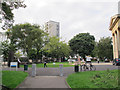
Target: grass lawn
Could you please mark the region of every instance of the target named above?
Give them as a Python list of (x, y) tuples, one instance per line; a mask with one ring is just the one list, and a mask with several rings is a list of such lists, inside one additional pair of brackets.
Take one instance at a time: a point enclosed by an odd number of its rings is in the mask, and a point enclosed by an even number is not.
[[(71, 74), (68, 76), (67, 81), (71, 88), (118, 88), (118, 79), (120, 80), (118, 77), (118, 70), (108, 70), (104, 71), (90, 71), (82, 72)], [(120, 87), (119, 88), (120, 90)]]
[(20, 84), (28, 75), (28, 73), (21, 71), (2, 71), (2, 84), (10, 88), (14, 88)]
[[(57, 67), (59, 67), (59, 64), (63, 64), (63, 67), (70, 67), (75, 66), (68, 63), (70, 62), (55, 62), (55, 65), (52, 64), (54, 63), (47, 63), (47, 67), (54, 67), (52, 68)], [(40, 67), (44, 67), (44, 64), (42, 62), (41, 64), (37, 64), (35, 65), (39, 68)], [(20, 65), (20, 67), (24, 67), (24, 65)], [(32, 65), (28, 65), (28, 67), (32, 67)], [(73, 62), (72, 64), (74, 64)]]

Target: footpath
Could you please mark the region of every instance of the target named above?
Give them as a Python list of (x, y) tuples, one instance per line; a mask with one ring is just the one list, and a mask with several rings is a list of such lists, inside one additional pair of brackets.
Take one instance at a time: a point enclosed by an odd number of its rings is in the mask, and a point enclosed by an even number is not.
[(65, 77), (55, 76), (38, 76), (34, 77), (27, 77), (24, 82), (20, 84), (17, 88), (68, 88), (67, 84), (65, 80)]
[(58, 76), (60, 75), (59, 68), (37, 68), (36, 72), (37, 72), (35, 77), (32, 77), (31, 75), (32, 71), (30, 68), (28, 72), (29, 74), (29, 76), (16, 88), (69, 88), (69, 87), (66, 81), (66, 78), (70, 73), (74, 73), (73, 69), (69, 67), (68, 68), (64, 68), (63, 72), (64, 74), (64, 76), (60, 77), (62, 76)]

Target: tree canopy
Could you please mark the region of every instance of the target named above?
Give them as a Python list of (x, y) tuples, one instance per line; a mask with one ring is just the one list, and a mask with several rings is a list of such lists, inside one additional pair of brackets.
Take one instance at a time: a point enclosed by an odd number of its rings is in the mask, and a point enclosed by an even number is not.
[(1, 54), (3, 55), (4, 60), (8, 60), (9, 51), (10, 49), (10, 45), (8, 40), (7, 40), (3, 42), (1, 42), (1, 48), (0, 46), (1, 50)]
[(0, 3), (2, 6), (1, 8), (0, 6), (1, 10), (0, 13), (2, 17), (0, 17), (0, 21), (3, 23), (4, 23), (2, 27), (3, 29), (4, 30), (10, 28), (11, 28), (12, 24), (13, 26), (14, 18), (13, 20), (14, 16), (14, 15), (12, 11), (15, 9), (18, 9), (20, 7), (24, 7), (25, 9), (26, 5), (23, 3), (24, 2), (20, 0), (16, 1), (18, 0), (14, 1), (4, 0), (2, 1), (0, 1)]
[(105, 37), (107, 38), (104, 37), (100, 39), (97, 45), (98, 50), (97, 54), (98, 52), (98, 57), (102, 59), (108, 58), (106, 59), (112, 59), (113, 57), (113, 51), (112, 38), (110, 37)]
[(23, 50), (24, 53), (27, 53), (28, 56), (30, 54), (28, 53), (32, 50), (30, 49), (36, 49), (37, 53), (38, 54), (39, 54), (39, 50), (41, 50), (42, 46), (43, 48), (45, 37), (46, 39), (45, 35), (47, 35), (42, 29), (41, 30), (39, 25), (34, 25), (36, 24), (32, 25), (28, 23), (24, 23), (26, 24), (18, 24), (14, 26), (10, 29), (7, 31), (8, 38), (9, 38), (11, 42), (12, 42), (16, 45), (17, 49), (19, 49)]
[(55, 37), (50, 37), (48, 44), (46, 45), (44, 49), (45, 49), (47, 53), (45, 54), (48, 55), (50, 56), (48, 57), (57, 58), (66, 57), (70, 55), (71, 50), (69, 46), (69, 44), (68, 46), (65, 42), (61, 41), (60, 40), (59, 38)]
[(94, 48), (95, 39), (93, 35), (91, 35), (88, 33), (79, 33), (79, 34), (73, 37), (69, 42), (69, 44), (74, 54), (78, 54), (84, 58), (85, 58), (86, 55), (90, 55), (92, 52)]

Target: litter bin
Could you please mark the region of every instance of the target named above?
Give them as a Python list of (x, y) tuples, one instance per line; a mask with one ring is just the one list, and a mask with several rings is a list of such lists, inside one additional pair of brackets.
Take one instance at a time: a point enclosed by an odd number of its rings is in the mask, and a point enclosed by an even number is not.
[(79, 66), (77, 65), (75, 65), (74, 70), (75, 68), (75, 72), (79, 72)]
[(28, 65), (26, 63), (24, 66), (24, 71), (27, 71), (28, 69)]

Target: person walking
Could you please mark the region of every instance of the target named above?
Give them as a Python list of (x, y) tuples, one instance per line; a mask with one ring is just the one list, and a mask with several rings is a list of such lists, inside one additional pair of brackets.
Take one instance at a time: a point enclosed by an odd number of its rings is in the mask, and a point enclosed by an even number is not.
[(47, 63), (45, 61), (44, 64), (44, 68), (47, 67)]
[(18, 68), (20, 68), (20, 64), (21, 62), (19, 58), (18, 59), (17, 63), (18, 61)]

